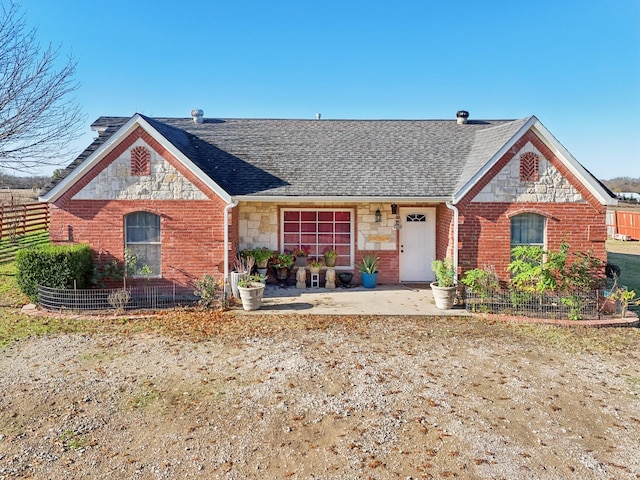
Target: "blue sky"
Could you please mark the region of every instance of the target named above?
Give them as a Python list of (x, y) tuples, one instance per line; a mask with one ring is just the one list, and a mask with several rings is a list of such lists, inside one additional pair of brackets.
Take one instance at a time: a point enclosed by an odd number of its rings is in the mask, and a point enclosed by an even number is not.
[(77, 148), (85, 148), (94, 136), (88, 125), (100, 115), (131, 116), (135, 111), (151, 116), (188, 116), (191, 108), (203, 108), (206, 117), (231, 118), (314, 118), (319, 111), (324, 119), (453, 119), (457, 110), (466, 109), (475, 119), (510, 119), (535, 115), (584, 166), (602, 180), (620, 176), (640, 177), (640, 58), (640, 0), (438, 2), (423, 0), (276, 1), (222, 0), (149, 1), (21, 0), (28, 25), (38, 27), (38, 38), (44, 47), (50, 42), (78, 60), (77, 79), (81, 85), (76, 97), (87, 116), (87, 129)]

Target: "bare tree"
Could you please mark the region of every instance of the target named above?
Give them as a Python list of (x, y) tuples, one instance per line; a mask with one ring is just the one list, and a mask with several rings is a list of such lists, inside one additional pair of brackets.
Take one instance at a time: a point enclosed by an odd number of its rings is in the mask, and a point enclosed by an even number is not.
[(42, 50), (36, 39), (36, 29), (27, 30), (22, 12), (16, 3), (11, 2), (7, 8), (3, 3), (0, 13), (0, 168), (21, 172), (31, 172), (35, 169), (49, 165), (60, 165), (69, 160), (73, 140), (77, 138), (84, 119), (73, 95), (79, 86), (73, 79), (77, 63), (70, 57), (57, 68), (60, 49), (53, 49), (50, 44), (46, 50)]

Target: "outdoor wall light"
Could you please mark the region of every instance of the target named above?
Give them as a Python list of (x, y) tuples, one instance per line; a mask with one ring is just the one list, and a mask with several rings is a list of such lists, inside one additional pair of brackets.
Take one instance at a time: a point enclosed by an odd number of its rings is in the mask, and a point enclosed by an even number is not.
[(395, 204), (391, 204), (391, 211), (393, 215), (397, 215), (398, 213), (398, 205), (394, 203)]
[(375, 213), (375, 222), (380, 223), (382, 220), (382, 215), (380, 209), (378, 208)]

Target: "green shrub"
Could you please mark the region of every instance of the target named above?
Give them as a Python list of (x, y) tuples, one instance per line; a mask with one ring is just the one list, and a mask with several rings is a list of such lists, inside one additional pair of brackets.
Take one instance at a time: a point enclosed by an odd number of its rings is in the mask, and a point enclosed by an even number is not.
[(56, 288), (73, 288), (75, 283), (76, 288), (89, 288), (93, 269), (93, 263), (92, 252), (89, 246), (84, 244), (77, 245), (46, 245), (19, 250), (16, 255), (17, 283), (22, 292), (28, 296), (32, 301), (37, 302), (38, 298), (37, 287), (41, 285)]
[(477, 268), (467, 271), (463, 279), (461, 280), (463, 284), (470, 288), (473, 293), (485, 299), (493, 295), (499, 291), (500, 285), (498, 276), (493, 265), (489, 265), (483, 268)]
[(222, 286), (219, 280), (210, 275), (205, 275), (202, 279), (195, 281), (196, 289), (194, 293), (196, 296), (200, 297), (199, 305), (206, 308), (210, 308), (220, 303), (222, 296), (221, 294)]
[(455, 276), (455, 270), (453, 265), (453, 261), (449, 258), (445, 258), (444, 260), (433, 260), (431, 267), (435, 274), (438, 287), (446, 288), (453, 287), (455, 284), (454, 280)]
[(563, 292), (561, 303), (569, 307), (569, 318), (573, 320), (581, 320), (581, 313), (586, 300), (584, 293), (602, 285), (603, 263), (590, 252), (571, 252), (568, 243), (562, 241), (557, 252), (544, 250), (537, 246), (517, 246), (512, 249), (512, 261), (507, 268), (511, 275), (510, 288), (513, 305), (517, 306), (522, 300), (526, 300), (526, 294), (535, 292), (543, 294), (547, 292)]

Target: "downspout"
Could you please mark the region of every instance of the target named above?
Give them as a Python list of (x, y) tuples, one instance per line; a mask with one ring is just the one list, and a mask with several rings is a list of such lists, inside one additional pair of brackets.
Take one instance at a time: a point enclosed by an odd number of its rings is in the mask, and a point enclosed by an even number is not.
[(459, 212), (456, 206), (449, 202), (445, 202), (446, 206), (454, 212), (454, 221), (453, 244), (453, 258), (454, 276), (454, 280), (457, 284), (458, 276), (458, 234), (458, 226)]
[(232, 209), (238, 205), (238, 199), (225, 206), (223, 215), (224, 217), (224, 268), (223, 291), (224, 300), (226, 303), (227, 297), (227, 287), (229, 275), (229, 224), (228, 215), (231, 209)]

